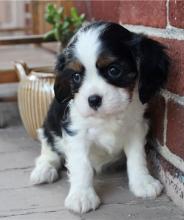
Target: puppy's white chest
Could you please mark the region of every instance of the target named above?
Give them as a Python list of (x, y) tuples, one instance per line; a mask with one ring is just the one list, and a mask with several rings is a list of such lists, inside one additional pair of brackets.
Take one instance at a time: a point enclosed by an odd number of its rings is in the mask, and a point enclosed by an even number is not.
[(115, 143), (115, 139), (114, 135), (107, 130), (105, 130), (98, 128), (89, 128), (88, 131), (88, 136), (90, 140), (101, 145), (106, 145), (108, 142), (108, 145), (114, 145)]
[(104, 126), (99, 127), (95, 127), (89, 128), (87, 134), (88, 132), (88, 137), (90, 141), (91, 141), (97, 146), (103, 149), (109, 153), (111, 154), (115, 154), (119, 152), (122, 148), (122, 144), (120, 140), (118, 132), (113, 130), (111, 127), (111, 125), (107, 126), (109, 127), (102, 127)]

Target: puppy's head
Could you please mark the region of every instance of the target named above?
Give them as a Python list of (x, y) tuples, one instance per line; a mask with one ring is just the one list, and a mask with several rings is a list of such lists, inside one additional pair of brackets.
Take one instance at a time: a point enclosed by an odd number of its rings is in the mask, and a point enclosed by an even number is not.
[(63, 53), (58, 58), (56, 67), (57, 75), (54, 87), (56, 99), (60, 102), (64, 102), (74, 98), (74, 101), (80, 113), (85, 116), (113, 114), (124, 111), (131, 101), (135, 85), (138, 85), (139, 100), (143, 104), (149, 101), (152, 96), (161, 88), (166, 80), (167, 76), (169, 61), (168, 57), (164, 51), (164, 47), (159, 43), (144, 36), (135, 34), (127, 30), (118, 24), (105, 22), (98, 22), (89, 25), (81, 29), (72, 39)]

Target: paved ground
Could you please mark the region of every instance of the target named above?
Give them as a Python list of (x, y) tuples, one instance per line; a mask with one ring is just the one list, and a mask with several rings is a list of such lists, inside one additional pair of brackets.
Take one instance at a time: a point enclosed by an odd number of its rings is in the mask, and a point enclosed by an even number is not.
[(180, 210), (164, 195), (155, 200), (144, 200), (135, 198), (128, 190), (126, 172), (111, 171), (96, 178), (95, 183), (96, 189), (102, 200), (102, 206), (97, 210), (81, 216), (69, 212), (64, 208), (63, 203), (68, 191), (69, 185), (67, 181), (66, 172), (61, 172), (61, 180), (53, 184), (38, 186), (31, 186), (29, 182), (29, 176), (33, 166), (33, 162), (40, 150), (38, 142), (34, 141), (28, 137), (22, 126), (14, 120), (12, 120), (11, 126), (0, 130), (0, 219), (5, 220), (62, 220), (134, 220), (184, 220), (184, 213)]

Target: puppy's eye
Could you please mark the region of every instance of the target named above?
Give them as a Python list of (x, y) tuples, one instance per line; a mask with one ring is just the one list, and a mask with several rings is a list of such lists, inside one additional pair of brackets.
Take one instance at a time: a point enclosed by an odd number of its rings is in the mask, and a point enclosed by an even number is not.
[(79, 73), (75, 73), (71, 76), (73, 77), (73, 81), (77, 84), (79, 84), (81, 81), (81, 75)]
[(108, 71), (108, 75), (113, 79), (117, 79), (121, 76), (122, 72), (119, 66), (117, 65), (111, 65), (110, 67), (109, 65)]

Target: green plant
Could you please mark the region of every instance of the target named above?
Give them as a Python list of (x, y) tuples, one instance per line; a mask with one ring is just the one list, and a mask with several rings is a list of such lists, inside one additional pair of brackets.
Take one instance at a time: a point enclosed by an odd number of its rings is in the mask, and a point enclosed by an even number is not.
[(70, 10), (70, 15), (68, 16), (65, 15), (64, 8), (62, 7), (57, 8), (54, 4), (48, 4), (46, 8), (45, 14), (44, 17), (47, 22), (51, 25), (52, 25), (52, 29), (48, 32), (45, 34), (44, 38), (47, 39), (53, 39), (61, 42), (64, 47), (73, 35), (82, 25), (85, 20), (85, 15), (83, 14), (79, 15), (77, 9), (73, 7)]

